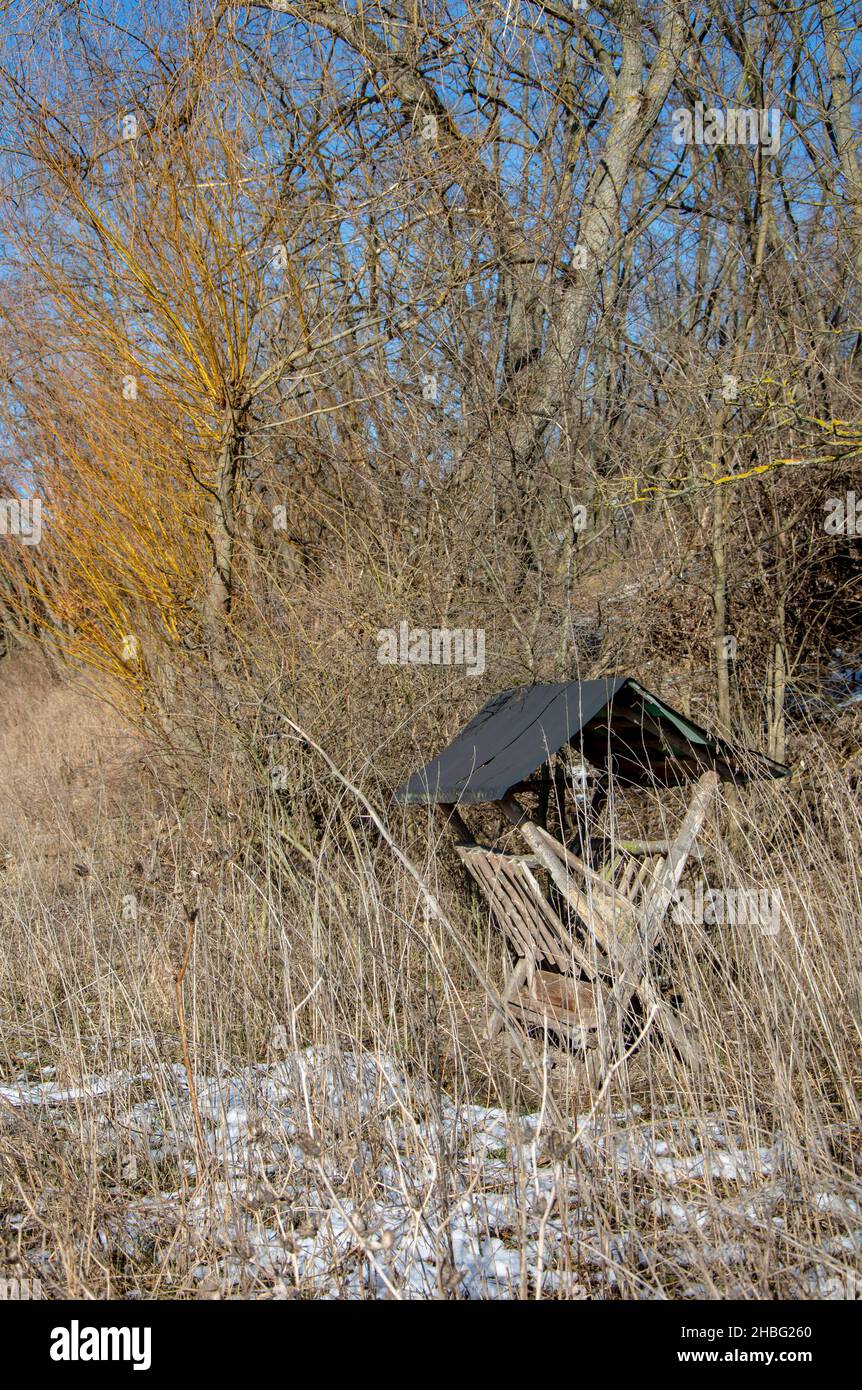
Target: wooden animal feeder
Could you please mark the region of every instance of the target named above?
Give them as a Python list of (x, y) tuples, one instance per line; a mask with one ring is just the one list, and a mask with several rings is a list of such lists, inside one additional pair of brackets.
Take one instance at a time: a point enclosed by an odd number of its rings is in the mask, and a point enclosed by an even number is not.
[[(458, 855), (486, 897), (515, 959), (488, 1031), (493, 1036), (507, 1019), (576, 1047), (595, 1048), (605, 1066), (622, 1043), (633, 1004), (693, 1064), (698, 1054), (696, 1035), (680, 1007), (681, 992), (675, 990), (673, 1004), (660, 990), (651, 967), (682, 875), (721, 779), (737, 782), (788, 775), (789, 769), (751, 750), (737, 748), (710, 734), (626, 676), (508, 690), (492, 698), (443, 751), (396, 791), (402, 804), (436, 806), (455, 838)], [(611, 840), (596, 834), (599, 816), (612, 785), (661, 789), (692, 783), (689, 806), (674, 837), (657, 841)], [(524, 853), (477, 842), (465, 818), (470, 807), (497, 807), (503, 825), (519, 834)], [(529, 813), (517, 795), (533, 794), (536, 808)]]

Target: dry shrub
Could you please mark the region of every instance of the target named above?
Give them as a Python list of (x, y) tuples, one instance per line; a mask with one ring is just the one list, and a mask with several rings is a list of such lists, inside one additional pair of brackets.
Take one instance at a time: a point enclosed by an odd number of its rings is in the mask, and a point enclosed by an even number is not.
[[(287, 791), (273, 787), (265, 757), (251, 758), (262, 716), (259, 702), (244, 740), (230, 741), (217, 721), (210, 765), (189, 757), (181, 792), (165, 767), (145, 775), (126, 750), (109, 820), (109, 760), (76, 811), (92, 831), (83, 851), (72, 841), (62, 759), (92, 748), (105, 718), (73, 692), (22, 668), (15, 677), (17, 708), (32, 711), (3, 737), (17, 740), (18, 805), (39, 795), (44, 840), (36, 847), (11, 839), (3, 929), (3, 1225), (7, 1256), (59, 1294), (283, 1295), (516, 1296), (615, 1296), (800, 1297), (852, 1293), (858, 1268), (859, 1000), (859, 805), (824, 744), (809, 743), (820, 813), (832, 834), (812, 828), (800, 787), (754, 788), (743, 794), (733, 856), (716, 820), (707, 827), (695, 869), (714, 887), (742, 884), (781, 892), (778, 934), (731, 922), (671, 927), (669, 968), (702, 1032), (704, 1066), (691, 1072), (651, 1030), (601, 1091), (591, 1087), (580, 1060), (556, 1047), (503, 1034), (492, 1048), (482, 1038), (489, 1005), (481, 979), (502, 979), (503, 943), (423, 812), (384, 811), (384, 820), (442, 906), (442, 919), (370, 822), (365, 807), (310, 746), (281, 728), (278, 762)], [(183, 1001), (208, 1147), (202, 1155), (192, 1122), (171, 984), (185, 945), (184, 906), (200, 910)], [(464, 1228), (464, 1193), (506, 1192), (506, 1221), (473, 1214)], [(73, 1087), (72, 1099), (41, 1105), (9, 1102), (33, 1085)], [(385, 1059), (402, 1080), (394, 1089), (377, 1077), (368, 1100), (363, 1059)], [(380, 805), (384, 782), (354, 750), (353, 764)], [(500, 1251), (519, 1252), (519, 1275), (503, 1288)], [(465, 1229), (498, 1263), (472, 1264)], [(294, 1069), (306, 1049), (316, 1049), (304, 1077)], [(55, 715), (77, 712), (61, 736)], [(385, 1195), (396, 1170), (400, 1196)], [(115, 754), (123, 735), (112, 715)], [(546, 1243), (537, 1275), (539, 1227)]]

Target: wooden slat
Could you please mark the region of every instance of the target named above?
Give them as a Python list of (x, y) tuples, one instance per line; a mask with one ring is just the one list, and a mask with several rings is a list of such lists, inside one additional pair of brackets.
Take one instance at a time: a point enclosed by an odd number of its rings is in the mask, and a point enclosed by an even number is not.
[(526, 899), (521, 885), (507, 876), (508, 866), (503, 855), (483, 850), (471, 850), (465, 860), (484, 890), (500, 927), (512, 940), (520, 954), (556, 961), (553, 937), (548, 936), (539, 917), (537, 905)]
[(536, 895), (524, 881), (523, 874), (531, 871), (522, 869), (517, 876), (507, 868), (507, 886), (511, 901), (519, 914), (526, 930), (532, 930), (541, 949), (537, 955), (558, 965), (559, 945), (562, 928), (541, 894)]
[(492, 864), (497, 861), (509, 863), (524, 864), (534, 867), (539, 867), (539, 861), (536, 855), (527, 853), (519, 853), (494, 849), (483, 845), (471, 844), (469, 845), (455, 845), (456, 851), (465, 862), (474, 856)]
[(608, 899), (613, 908), (623, 911), (629, 910), (631, 906), (612, 884), (602, 877), (598, 871), (593, 869), (541, 826), (535, 827), (543, 841), (567, 867), (586, 883), (595, 888)]
[(649, 860), (649, 871), (645, 876), (640, 895), (641, 903), (641, 910), (645, 911), (648, 906), (652, 894), (661, 882), (666, 860), (663, 856), (656, 856)]
[(629, 897), (633, 897), (632, 889), (639, 872), (639, 864), (637, 859), (632, 856), (624, 866), (622, 876), (617, 888), (623, 896)]
[(610, 1063), (617, 1033), (635, 993), (639, 994), (647, 1008), (655, 1011), (660, 1026), (684, 1057), (692, 1064), (697, 1060), (698, 1050), (669, 1006), (657, 996), (649, 978), (649, 960), (655, 948), (661, 928), (690, 853), (718, 787), (718, 776), (711, 771), (703, 774), (697, 783), (685, 817), (643, 911), (636, 939), (616, 964), (615, 978), (604, 1049), (605, 1066)]
[(645, 895), (652, 883), (654, 878), (653, 871), (655, 860), (649, 856), (644, 858), (639, 867), (630, 895), (634, 901), (642, 901)]
[(516, 922), (519, 929), (530, 943), (531, 952), (539, 958), (546, 956), (549, 946), (553, 950), (553, 940), (548, 941), (536, 906), (527, 899), (517, 876), (517, 869), (500, 859), (493, 863), (488, 858), (485, 865), (493, 900), (498, 901), (500, 909), (507, 920)]
[(561, 970), (570, 971), (574, 963), (586, 974), (588, 979), (594, 979), (596, 972), (596, 964), (577, 942), (572, 932), (565, 929), (548, 904), (543, 899), (540, 886), (528, 869), (524, 868), (521, 873), (533, 887), (536, 895), (541, 899), (544, 912), (553, 917), (558, 929), (557, 933), (559, 944), (555, 956), (550, 957)]
[(536, 971), (530, 989), (521, 989), (513, 996), (510, 1008), (526, 1022), (538, 1027), (547, 1027), (585, 1045), (591, 1044), (597, 1023), (595, 992), (596, 986), (547, 971)]
[(519, 954), (531, 957), (536, 954), (536, 944), (534, 934), (529, 923), (524, 923), (503, 894), (499, 892), (496, 876), (488, 864), (484, 853), (472, 853), (467, 865), (482, 889), (500, 928), (511, 939)]
[(548, 902), (530, 868), (540, 862), (535, 855), (512, 855), (475, 846), (458, 847), (458, 853), (468, 870), (484, 892), (499, 926), (510, 939), (519, 954), (547, 961), (566, 973), (576, 966), (591, 978), (595, 977), (595, 964), (587, 952), (582, 949)]
[[(523, 930), (534, 937), (534, 948), (538, 946), (537, 956), (565, 969), (565, 958), (561, 959), (562, 925), (545, 899), (538, 884), (526, 866), (519, 866), (518, 870), (507, 864), (502, 867), (509, 896), (509, 904), (517, 914)], [(525, 882), (525, 875), (530, 878)]]
[[(608, 936), (616, 933), (613, 908), (606, 896), (597, 893), (590, 897), (578, 889), (566, 865), (552, 846), (543, 837), (538, 826), (530, 820), (513, 797), (507, 797), (498, 803), (512, 823), (517, 827), (528, 845), (536, 854), (549, 873), (556, 887), (574, 909), (587, 930), (591, 933), (600, 948), (605, 949)], [(547, 837), (567, 855), (571, 853), (549, 836)], [(580, 864), (576, 856), (570, 855), (573, 862)]]

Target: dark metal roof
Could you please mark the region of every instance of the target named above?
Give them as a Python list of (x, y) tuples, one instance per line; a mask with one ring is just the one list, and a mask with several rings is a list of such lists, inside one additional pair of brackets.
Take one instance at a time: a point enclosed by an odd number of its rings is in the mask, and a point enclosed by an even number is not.
[(543, 765), (551, 756), (570, 743), (593, 767), (610, 767), (617, 778), (635, 785), (674, 785), (713, 767), (722, 778), (742, 782), (758, 777), (789, 776), (789, 769), (751, 750), (736, 748), (700, 728), (627, 676), (587, 681), (537, 685), (506, 691), (493, 697), (439, 755), (407, 780), (394, 795), (402, 804), (481, 803), (497, 800)]

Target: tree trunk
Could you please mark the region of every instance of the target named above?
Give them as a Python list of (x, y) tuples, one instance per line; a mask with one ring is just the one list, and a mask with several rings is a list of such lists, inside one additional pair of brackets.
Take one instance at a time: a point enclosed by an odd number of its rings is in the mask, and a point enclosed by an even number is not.
[(206, 617), (212, 641), (219, 646), (232, 605), (237, 492), (241, 476), (245, 429), (245, 408), (228, 406), (224, 411), (222, 440), (220, 445), (213, 498), (211, 540), (212, 566), (205, 599)]
[(727, 557), (726, 548), (729, 501), (727, 485), (717, 488), (713, 516), (712, 557), (713, 563), (713, 613), (718, 709), (718, 731), (725, 739), (730, 739), (732, 730), (730, 677), (730, 655), (727, 644), (732, 639), (727, 631)]
[[(847, 228), (852, 249), (854, 267), (857, 284), (862, 285), (862, 166), (857, 152), (859, 143), (854, 134), (852, 119), (852, 92), (847, 69), (846, 54), (850, 51), (851, 33), (841, 34), (834, 0), (821, 0), (820, 8), (823, 36), (832, 97), (830, 116), (837, 148), (837, 154), (845, 184), (848, 207)], [(858, 31), (858, 14), (855, 25)], [(853, 7), (847, 13), (853, 14)]]

